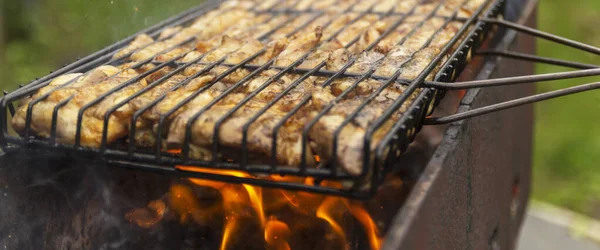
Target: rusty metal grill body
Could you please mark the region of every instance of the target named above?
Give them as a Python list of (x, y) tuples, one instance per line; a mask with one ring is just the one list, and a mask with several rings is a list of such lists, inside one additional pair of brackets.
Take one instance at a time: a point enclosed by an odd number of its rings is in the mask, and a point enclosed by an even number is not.
[[(491, 26), (476, 19), (481, 16), (494, 18), (500, 14), (504, 5), (504, 0), (488, 0), (469, 18), (464, 20), (463, 26), (426, 68), (414, 79), (399, 79), (400, 69), (390, 78), (373, 75), (375, 68), (360, 75), (344, 72), (354, 61), (349, 62), (342, 70), (335, 72), (323, 70), (324, 62), (311, 69), (297, 68), (308, 53), (287, 67), (273, 67), (274, 59), (262, 65), (249, 65), (250, 61), (266, 51), (264, 49), (240, 63), (233, 65), (223, 64), (224, 58), (208, 65), (204, 69), (175, 86), (174, 90), (218, 65), (231, 67), (215, 79), (213, 83), (240, 68), (247, 69), (252, 72), (194, 115), (187, 124), (183, 149), (181, 155), (168, 153), (161, 146), (161, 131), (165, 131), (165, 118), (184, 105), (211, 85), (202, 87), (161, 117), (156, 134), (157, 146), (155, 150), (140, 149), (132, 142), (125, 146), (107, 143), (108, 119), (118, 108), (191, 65), (200, 61), (202, 56), (186, 64), (176, 62), (182, 55), (165, 62), (158, 62), (155, 68), (123, 83), (84, 106), (79, 112), (74, 146), (56, 143), (56, 122), (59, 108), (65, 105), (70, 98), (55, 107), (52, 122), (52, 132), (50, 138), (41, 138), (33, 136), (30, 129), (32, 108), (37, 103), (47, 98), (49, 94), (33, 101), (29, 104), (24, 138), (9, 135), (8, 114), (14, 112), (13, 102), (30, 95), (48, 84), (55, 77), (65, 73), (87, 71), (102, 65), (115, 65), (123, 63), (126, 56), (112, 60), (112, 55), (135, 38), (129, 38), (80, 60), (11, 93), (2, 99), (0, 114), (0, 144), (7, 153), (25, 147), (32, 149), (65, 151), (74, 153), (78, 156), (98, 157), (115, 165), (176, 175), (184, 177), (197, 177), (234, 182), (240, 182), (270, 187), (276, 187), (361, 198), (374, 193), (392, 164), (414, 138), (415, 131), (419, 131), (431, 105), (437, 104), (443, 95), (443, 91), (423, 85), (424, 79), (435, 73), (434, 81), (453, 82), (467, 63), (467, 58), (485, 39)], [(358, 78), (343, 96), (363, 80), (370, 78), (385, 81), (383, 85), (366, 99), (338, 128), (334, 136), (332, 160), (336, 158), (339, 132), (386, 87), (397, 82), (407, 85), (406, 91), (375, 121), (368, 127), (364, 142), (363, 160), (374, 158), (374, 164), (364, 160), (361, 172), (357, 177), (337, 170), (335, 159), (324, 166), (308, 167), (305, 161), (308, 130), (314, 123), (334, 106), (333, 102), (305, 127), (302, 138), (303, 150), (301, 166), (281, 166), (276, 163), (276, 135), (283, 124), (311, 99), (309, 94), (277, 124), (273, 132), (272, 164), (260, 164), (248, 163), (247, 133), (249, 125), (257, 119), (261, 112), (257, 113), (244, 128), (241, 151), (243, 159), (239, 162), (232, 162), (216, 159), (220, 149), (218, 134), (221, 124), (246, 102), (276, 79), (286, 73), (293, 73), (303, 75), (260, 111), (265, 111), (305, 79), (311, 76), (325, 76), (329, 79), (322, 84), (326, 86), (339, 77), (354, 77)], [(260, 73), (269, 69), (281, 70), (227, 113), (216, 123), (212, 149), (213, 161), (194, 160), (189, 157), (192, 123), (214, 104), (233, 90)], [(80, 144), (82, 120), (84, 112), (115, 92), (167, 66), (173, 66), (174, 70), (111, 108), (105, 116), (101, 147), (97, 148), (84, 147)], [(200, 166), (217, 169), (242, 170), (252, 174), (279, 174), (316, 178), (314, 184), (275, 181), (257, 178), (247, 178), (182, 170), (174, 167), (176, 165)], [(166, 28), (186, 23), (217, 7), (218, 3), (210, 3), (189, 11), (142, 32), (156, 37)], [(407, 101), (408, 97), (418, 90), (422, 91), (409, 108), (394, 125), (374, 151), (370, 149), (373, 134)], [(396, 13), (392, 11), (381, 13), (372, 11), (374, 5), (367, 11), (361, 12), (351, 23), (368, 14), (378, 14), (380, 19), (397, 14), (400, 18), (366, 49), (370, 50), (413, 13)], [(315, 17), (289, 34), (295, 33), (324, 13), (313, 10), (301, 11), (278, 9), (269, 11), (274, 17), (285, 13), (291, 16), (290, 20), (306, 13), (314, 13)], [(321, 180), (349, 180), (357, 185), (349, 189), (333, 188), (319, 185)], [(134, 114), (131, 122), (130, 135), (135, 133), (135, 121), (142, 113), (163, 99), (164, 95)], [(457, 20), (458, 8), (452, 16), (445, 17), (445, 22), (427, 42), (424, 47), (449, 23)], [(425, 21), (435, 17), (439, 4), (419, 25), (415, 25), (409, 36), (415, 32)], [(276, 30), (282, 27), (283, 23), (259, 38), (264, 39)], [(138, 68), (154, 59), (149, 59), (136, 64), (131, 68)], [(358, 187), (366, 181), (370, 184), (368, 190)], [(444, 63), (440, 72), (433, 72), (436, 65)], [(349, 25), (348, 24), (326, 40), (332, 39)], [(351, 45), (359, 39), (359, 34), (346, 47)], [(178, 45), (183, 45), (192, 42), (191, 38)], [(446, 63), (442, 61), (445, 55), (450, 56)], [(351, 7), (341, 13), (348, 13), (352, 11)], [(173, 47), (158, 54), (169, 52)], [(457, 50), (451, 51), (458, 44)]]

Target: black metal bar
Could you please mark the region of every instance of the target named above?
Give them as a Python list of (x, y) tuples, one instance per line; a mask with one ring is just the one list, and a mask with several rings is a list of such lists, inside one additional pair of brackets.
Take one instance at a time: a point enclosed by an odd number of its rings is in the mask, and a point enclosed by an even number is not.
[[(15, 109), (12, 103), (11, 102), (8, 106), (10, 114), (12, 115), (10, 116), (14, 116), (16, 111), (15, 110)], [(7, 97), (5, 96), (9, 94), (8, 93), (7, 91), (3, 91), (3, 93), (4, 97), (2, 98)]]
[(494, 18), (479, 18), (480, 21), (504, 26), (518, 31), (551, 41), (568, 46), (574, 48), (592, 53), (600, 56), (600, 48), (565, 38), (552, 34), (535, 29), (522, 25), (508, 21)]
[(551, 81), (563, 79), (579, 78), (583, 77), (596, 76), (600, 75), (600, 68), (595, 68), (593, 69), (580, 70), (565, 72), (553, 73), (533, 75), (510, 77), (494, 79), (478, 80), (454, 83), (438, 82), (427, 81), (423, 83), (424, 86), (450, 90), (465, 89), (483, 87), (490, 87), (508, 85), (539, 82), (546, 81)]
[(486, 56), (497, 56), (510, 58), (528, 61), (539, 63), (543, 63), (547, 64), (567, 67), (579, 69), (588, 69), (599, 68), (599, 65), (588, 64), (564, 60), (545, 57), (523, 53), (503, 50), (502, 51), (494, 50), (481, 50), (477, 51), (475, 55)]
[[(214, 174), (204, 172), (188, 171), (175, 168), (148, 164), (136, 164), (137, 166), (133, 169), (142, 169), (147, 171), (176, 176), (184, 178), (197, 178), (234, 183), (242, 183), (269, 188), (283, 188), (288, 190), (301, 191), (305, 191), (314, 193), (339, 196), (357, 199), (367, 199), (371, 196), (367, 194), (358, 194), (344, 190), (322, 186), (306, 185), (302, 183), (284, 182), (265, 179), (230, 176), (226, 175)], [(115, 160), (109, 162), (118, 166), (127, 168), (131, 168), (131, 164), (126, 161), (119, 161)]]
[(479, 108), (448, 116), (442, 117), (427, 118), (424, 123), (426, 125), (434, 125), (445, 124), (478, 116), (523, 105), (551, 99), (573, 94), (593, 90), (600, 89), (600, 82), (596, 82), (567, 88), (531, 96), (508, 101)]

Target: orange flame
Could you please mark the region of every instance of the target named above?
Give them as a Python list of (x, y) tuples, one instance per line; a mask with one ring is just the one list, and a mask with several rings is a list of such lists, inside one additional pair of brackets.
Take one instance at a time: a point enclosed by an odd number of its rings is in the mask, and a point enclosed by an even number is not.
[[(245, 217), (258, 222), (263, 231), (266, 248), (270, 250), (291, 250), (290, 240), (294, 235), (287, 223), (273, 216), (273, 212), (277, 212), (286, 206), (296, 212), (324, 220), (329, 226), (332, 232), (324, 238), (329, 241), (341, 242), (344, 249), (349, 249), (345, 229), (340, 223), (346, 214), (351, 214), (363, 227), (368, 235), (370, 245), (373, 250), (380, 249), (382, 239), (379, 235), (377, 226), (365, 208), (360, 204), (342, 198), (302, 192), (295, 192), (278, 189), (273, 190), (265, 189), (246, 184), (233, 184), (203, 179), (189, 178), (189, 182), (200, 187), (207, 187), (217, 190), (222, 198), (222, 206), (214, 204), (208, 207), (199, 200), (191, 187), (180, 184), (173, 184), (167, 196), (169, 207), (178, 217), (181, 223), (191, 221), (201, 224), (206, 224), (209, 218), (218, 218), (223, 215), (223, 232), (221, 240), (220, 250), (233, 249), (233, 245), (241, 225), (241, 220)], [(136, 209), (126, 215), (128, 220), (142, 227), (150, 227), (162, 219), (167, 205), (158, 203), (149, 203), (148, 208)], [(245, 172), (230, 170), (218, 170), (198, 167), (184, 166), (176, 166), (181, 170), (232, 176), (244, 178), (257, 178)], [(282, 181), (309, 184), (314, 184), (315, 180), (311, 178), (291, 177), (273, 175), (265, 178), (275, 181)], [(319, 185), (330, 187), (340, 188), (341, 184), (337, 182), (323, 181)], [(179, 153), (175, 151), (170, 153)]]
[(379, 237), (377, 226), (374, 222), (371, 217), (364, 208), (360, 205), (355, 203), (351, 203), (349, 209), (353, 216), (362, 224), (366, 231), (368, 235), (369, 242), (371, 246), (371, 249), (380, 249), (382, 244), (383, 238)]
[[(345, 243), (346, 241), (346, 236), (344, 231), (340, 225), (336, 221), (334, 213), (336, 211), (340, 212), (341, 210), (339, 206), (342, 198), (332, 197), (327, 197), (322, 203), (317, 210), (316, 215), (319, 218), (321, 218), (328, 222), (331, 227), (336, 235), (338, 239)], [(349, 246), (345, 244), (344, 245), (347, 250)]]
[(291, 232), (287, 224), (276, 219), (276, 218), (272, 217), (265, 225), (264, 236), (265, 241), (267, 244), (269, 250), (291, 250), (291, 249), (288, 243), (288, 239), (291, 235)]

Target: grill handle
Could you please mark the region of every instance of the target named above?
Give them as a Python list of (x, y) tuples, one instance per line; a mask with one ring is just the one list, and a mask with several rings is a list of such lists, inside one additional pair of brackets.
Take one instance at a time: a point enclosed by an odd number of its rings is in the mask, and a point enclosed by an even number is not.
[(442, 117), (438, 117), (426, 118), (424, 122), (425, 125), (437, 125), (450, 123), (474, 117), (498, 111), (546, 100), (553, 99), (559, 97), (578, 93), (593, 90), (600, 89), (600, 82), (595, 82), (567, 88), (563, 89), (521, 98), (487, 106), (456, 114)]
[[(423, 86), (449, 90), (454, 90), (508, 85), (549, 81), (594, 76), (600, 76), (600, 67), (596, 65), (569, 61), (503, 50), (483, 50), (475, 53), (475, 55), (484, 56), (497, 56), (510, 58), (514, 59), (561, 66), (574, 68), (579, 70), (574, 71), (543, 74), (470, 81), (455, 83), (425, 81)], [(564, 96), (593, 90), (600, 89), (600, 82), (595, 82), (525, 97), (495, 104), (447, 116), (426, 118), (424, 122), (425, 125), (437, 125), (450, 123), (486, 114), (515, 107)], [(600, 48), (585, 44), (515, 23), (499, 19), (479, 18), (479, 20), (492, 24), (503, 26), (524, 33), (553, 42), (598, 55), (600, 55)]]

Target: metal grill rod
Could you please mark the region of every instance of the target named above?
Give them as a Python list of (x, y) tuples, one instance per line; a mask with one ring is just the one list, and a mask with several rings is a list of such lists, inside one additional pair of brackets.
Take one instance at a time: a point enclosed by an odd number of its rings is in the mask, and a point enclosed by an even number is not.
[(590, 69), (597, 68), (600, 66), (590, 64), (575, 62), (564, 60), (545, 57), (524, 53), (502, 50), (479, 50), (481, 51), (476, 51), (475, 55), (482, 56), (495, 56), (504, 57), (521, 60), (547, 64), (567, 67), (579, 69)]
[(500, 25), (509, 28), (541, 38), (561, 44), (595, 54), (600, 56), (600, 48), (562, 37), (542, 31), (528, 27), (527, 26), (504, 20), (493, 18), (479, 18), (480, 21), (488, 23)]
[(425, 120), (425, 125), (437, 125), (450, 123), (486, 114), (490, 113), (515, 107), (555, 98), (578, 93), (599, 89), (600, 89), (600, 82), (596, 82), (567, 88), (559, 90), (544, 93), (522, 98), (512, 100), (484, 107), (471, 110), (448, 116), (442, 117), (429, 118)]
[(600, 68), (595, 68), (593, 69), (579, 70), (567, 72), (549, 73), (545, 74), (531, 75), (512, 77), (501, 78), (470, 81), (451, 83), (427, 81), (423, 84), (428, 87), (433, 87), (442, 89), (453, 90), (467, 89), (471, 88), (500, 86), (518, 84), (539, 82), (548, 81), (595, 76), (600, 76)]

